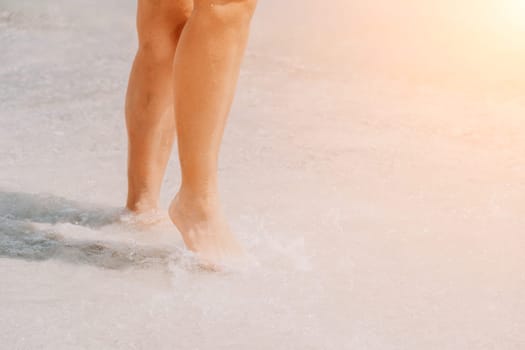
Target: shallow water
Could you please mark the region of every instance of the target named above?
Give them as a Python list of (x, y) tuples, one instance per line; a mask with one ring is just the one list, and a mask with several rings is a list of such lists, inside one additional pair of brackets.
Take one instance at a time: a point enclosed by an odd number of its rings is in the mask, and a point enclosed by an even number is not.
[[(167, 220), (148, 230), (139, 230), (121, 213), (125, 194), (126, 144), (122, 102), (135, 45), (133, 2), (123, 1), (54, 0), (46, 2), (2, 0), (0, 6), (0, 294), (0, 348), (11, 349), (482, 349), (521, 349), (525, 347), (525, 226), (524, 97), (525, 79), (525, 43), (519, 40), (522, 28), (496, 28), (482, 17), (486, 2), (472, 9), (465, 29), (459, 24), (463, 8), (448, 0), (437, 5), (427, 1), (394, 5), (386, 2), (363, 3), (265, 0), (260, 2), (237, 96), (222, 148), (220, 175), (224, 205), (231, 223), (256, 264), (215, 274), (199, 270)], [(178, 164), (173, 156), (164, 183), (162, 203), (165, 208), (179, 183)]]

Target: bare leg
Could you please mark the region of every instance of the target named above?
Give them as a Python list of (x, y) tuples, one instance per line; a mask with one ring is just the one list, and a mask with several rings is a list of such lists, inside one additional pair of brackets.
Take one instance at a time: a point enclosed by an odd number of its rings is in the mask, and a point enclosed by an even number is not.
[(156, 209), (162, 180), (175, 136), (175, 124), (173, 114), (173, 58), (180, 35), (193, 6), (192, 0), (138, 0), (137, 27), (139, 39), (139, 47), (131, 72), (126, 99), (126, 120), (129, 140), (128, 151), (128, 189), (127, 208), (135, 212), (144, 212)]
[(250, 20), (255, 7), (255, 0), (194, 0), (194, 10), (183, 31), (174, 61), (174, 92), (175, 113), (179, 152), (182, 174), (182, 183), (179, 191), (170, 207), (170, 216), (181, 233), (188, 248), (197, 253), (206, 260), (214, 262), (241, 252), (239, 245), (229, 229), (220, 209), (217, 186), (217, 166), (219, 149), (226, 121), (233, 98), (240, 66), (248, 35)]

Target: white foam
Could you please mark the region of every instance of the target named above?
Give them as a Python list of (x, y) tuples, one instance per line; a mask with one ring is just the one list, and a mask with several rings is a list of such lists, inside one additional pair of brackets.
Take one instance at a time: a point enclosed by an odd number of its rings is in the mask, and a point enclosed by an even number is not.
[[(214, 273), (202, 269), (162, 210), (137, 220), (122, 210), (126, 194), (126, 137), (123, 112), (124, 94), (136, 43), (134, 2), (91, 0), (2, 0), (0, 8), (0, 348), (13, 349), (351, 349), (519, 349), (524, 342), (525, 306), (523, 299), (525, 183), (523, 105), (525, 42), (504, 23), (495, 28), (478, 13), (490, 3), (469, 1), (369, 2), (296, 0), (260, 0), (237, 94), (222, 146), (219, 172), (221, 196), (229, 221), (251, 259), (249, 263), (229, 265)], [(162, 188), (161, 207), (166, 209), (181, 181), (175, 149)]]

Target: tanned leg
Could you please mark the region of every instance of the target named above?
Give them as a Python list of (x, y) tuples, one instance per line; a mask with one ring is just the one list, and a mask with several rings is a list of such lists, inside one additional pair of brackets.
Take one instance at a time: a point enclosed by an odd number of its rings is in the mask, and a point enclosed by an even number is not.
[(255, 6), (255, 0), (195, 0), (193, 12), (184, 28), (174, 60), (174, 103), (179, 155), (182, 173), (182, 181), (180, 189), (170, 207), (170, 217), (181, 233), (187, 247), (206, 261), (214, 263), (239, 254), (242, 250), (231, 232), (221, 211), (218, 194), (217, 173), (218, 154), (225, 125), (234, 94), (240, 66), (248, 35), (250, 22)]
[(128, 188), (127, 209), (139, 213), (156, 210), (162, 181), (175, 136), (175, 125), (173, 113), (173, 58), (183, 28), (192, 10), (193, 0), (138, 0), (137, 27), (139, 42), (139, 48), (134, 61), (130, 76), (126, 99), (126, 120), (128, 135)]

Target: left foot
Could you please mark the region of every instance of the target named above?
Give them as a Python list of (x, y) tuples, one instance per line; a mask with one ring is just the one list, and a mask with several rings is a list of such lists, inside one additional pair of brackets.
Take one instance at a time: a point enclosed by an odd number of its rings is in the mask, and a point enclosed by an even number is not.
[(225, 219), (221, 213), (217, 201), (205, 201), (194, 198), (196, 197), (180, 191), (170, 205), (169, 211), (169, 215), (172, 221), (180, 232), (187, 248), (197, 254), (200, 263), (209, 268), (215, 269), (223, 263), (238, 259), (244, 255), (243, 250), (235, 237), (230, 230)]

